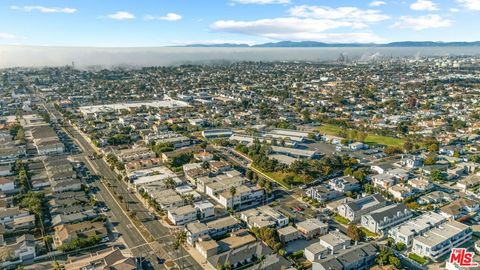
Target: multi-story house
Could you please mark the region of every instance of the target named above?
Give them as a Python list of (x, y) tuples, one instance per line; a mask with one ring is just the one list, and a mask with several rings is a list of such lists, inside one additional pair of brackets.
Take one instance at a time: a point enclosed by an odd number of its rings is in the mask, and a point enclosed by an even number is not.
[(370, 212), (385, 206), (388, 202), (379, 194), (373, 194), (375, 195), (370, 195), (341, 205), (337, 207), (338, 214), (343, 217), (347, 218), (349, 220), (354, 223), (358, 222), (363, 214)]
[(432, 229), (420, 236), (414, 237), (412, 245), (412, 252), (420, 256), (428, 257), (435, 260), (448, 253), (454, 248), (458, 247), (469, 241), (472, 237), (472, 229), (468, 225), (455, 221), (449, 221), (437, 227)]
[(228, 217), (221, 218), (204, 223), (200, 222), (193, 222), (186, 224), (185, 229), (187, 236), (187, 243), (193, 246), (198, 239), (206, 235), (207, 235), (213, 238), (224, 235), (241, 227), (241, 223), (236, 219), (230, 216), (226, 216)]
[(361, 219), (361, 225), (371, 231), (377, 233), (379, 233), (391, 227), (401, 223), (411, 218), (413, 213), (402, 204), (392, 204), (363, 215)]
[(167, 216), (170, 222), (174, 224), (175, 225), (183, 225), (190, 222), (197, 220), (197, 209), (190, 205), (186, 205), (181, 207), (168, 210)]
[(331, 269), (340, 270), (363, 270), (370, 269), (374, 265), (377, 254), (378, 253), (376, 249), (372, 244), (368, 243), (356, 245), (349, 248), (343, 249), (333, 254), (323, 256), (313, 262), (312, 266), (312, 270), (327, 270)]
[(429, 230), (442, 224), (448, 220), (443, 216), (434, 212), (428, 212), (423, 214), (404, 223), (397, 226), (393, 227), (388, 230), (388, 234), (396, 243), (401, 242), (408, 246), (411, 246), (412, 242), (415, 237), (424, 233)]
[(355, 191), (361, 188), (360, 182), (358, 180), (351, 176), (345, 176), (341, 177), (335, 178), (329, 181), (329, 185), (335, 190), (340, 192), (344, 192)]
[(262, 206), (257, 208), (244, 211), (240, 213), (241, 220), (245, 222), (249, 228), (255, 227), (260, 228), (264, 227), (279, 228), (283, 227), (288, 225), (289, 221), (288, 217), (287, 217), (278, 211), (269, 206)]

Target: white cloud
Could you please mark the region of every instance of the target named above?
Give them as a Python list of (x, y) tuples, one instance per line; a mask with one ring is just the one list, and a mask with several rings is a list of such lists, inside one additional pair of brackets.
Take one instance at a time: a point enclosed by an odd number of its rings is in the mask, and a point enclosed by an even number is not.
[(453, 13), (459, 12), (460, 10), (456, 8), (450, 8), (449, 11)]
[(307, 19), (288, 17), (290, 18), (284, 18), (264, 19), (252, 21), (245, 21), (223, 20), (213, 23), (210, 27), (214, 30), (254, 36), (277, 40), (292, 40), (296, 41), (305, 40), (309, 40), (329, 42), (377, 42), (382, 39), (371, 33), (321, 33), (324, 31), (344, 27), (354, 27), (356, 24), (352, 22), (324, 19)]
[(252, 21), (245, 21), (223, 20), (214, 22), (211, 26), (212, 29), (217, 30), (236, 33), (251, 34), (261, 36), (268, 36), (277, 33), (286, 33), (309, 32), (322, 32), (326, 30), (342, 27), (351, 27), (353, 23), (347, 22), (343, 22), (331, 20), (305, 19), (288, 17), (288, 18), (263, 19)]
[(430, 10), (430, 11), (434, 10), (438, 10), (436, 3), (433, 2), (429, 0), (417, 0), (417, 1), (411, 4), (410, 7), (413, 10)]
[(476, 11), (480, 11), (480, 0), (457, 0), (461, 5), (470, 10)]
[(12, 34), (6, 33), (4, 33), (0, 32), (0, 40), (8, 40), (17, 39), (18, 37)]
[(129, 12), (125, 11), (118, 11), (118, 12), (111, 14), (107, 15), (106, 17), (110, 19), (119, 20), (125, 20), (134, 19), (135, 17), (135, 15)]
[(340, 7), (336, 8), (316, 6), (309, 6), (303, 5), (291, 8), (289, 11), (292, 16), (298, 17), (320, 19), (342, 20), (343, 21), (356, 22), (360, 24), (371, 23), (382, 21), (391, 18), (387, 15), (378, 10), (369, 9), (365, 10), (354, 7)]
[(74, 13), (78, 10), (74, 8), (66, 8), (54, 7), (34, 6), (21, 6), (23, 7), (17, 6), (11, 6), (10, 8), (13, 10), (18, 10), (26, 12), (38, 11), (42, 13), (63, 13), (70, 14)]
[(233, 3), (244, 4), (257, 4), (261, 5), (272, 4), (289, 4), (290, 2), (290, 0), (232, 0)]
[(431, 14), (429, 15), (421, 16), (417, 17), (405, 16), (400, 17), (400, 21), (397, 22), (390, 27), (404, 29), (422, 30), (432, 28), (442, 28), (451, 26), (453, 22), (452, 20), (443, 18), (438, 15)]
[(382, 1), (374, 1), (370, 3), (369, 6), (376, 7), (384, 5), (386, 5), (386, 2)]
[(177, 21), (182, 19), (182, 16), (178, 14), (174, 13), (169, 13), (164, 16), (158, 16), (146, 15), (144, 18), (147, 20), (160, 20), (173, 21)]

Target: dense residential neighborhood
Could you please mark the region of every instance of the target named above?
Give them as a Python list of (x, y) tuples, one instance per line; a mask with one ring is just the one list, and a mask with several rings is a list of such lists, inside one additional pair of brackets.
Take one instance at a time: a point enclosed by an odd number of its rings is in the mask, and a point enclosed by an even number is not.
[(454, 247), (473, 253), (472, 261), (480, 261), (480, 58), (461, 56), (410, 58), (406, 57), (324, 63), (302, 62), (246, 62), (129, 69), (124, 68), (79, 70), (70, 66), (53, 68), (11, 68), (0, 71), (0, 269), (311, 269), (315, 270), (380, 269), (466, 269), (448, 260)]

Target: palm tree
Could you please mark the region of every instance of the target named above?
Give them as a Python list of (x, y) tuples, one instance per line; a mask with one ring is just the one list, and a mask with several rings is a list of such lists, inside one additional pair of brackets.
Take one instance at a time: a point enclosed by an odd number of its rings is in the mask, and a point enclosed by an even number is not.
[(55, 261), (53, 270), (62, 270), (65, 268), (59, 264), (58, 261)]
[[(181, 253), (183, 252), (182, 247), (186, 241), (187, 234), (183, 231), (178, 231), (175, 235), (175, 240), (173, 243), (173, 249), (181, 252)], [(182, 264), (181, 269), (183, 269), (183, 264), (182, 255), (179, 256), (180, 260), (182, 260)]]
[(166, 187), (170, 189), (174, 189), (176, 185), (175, 181), (171, 178), (167, 178), (165, 181), (165, 183)]
[(259, 259), (260, 268), (261, 270), (265, 261), (265, 255), (262, 254)]
[(266, 182), (265, 180), (264, 190), (265, 188), (265, 202), (268, 203), (268, 198), (271, 192), (271, 182), (267, 180)]
[(194, 197), (193, 194), (187, 194), (183, 196), (183, 198), (186, 204), (189, 205), (193, 204)]
[(202, 168), (205, 169), (209, 169), (210, 167), (210, 163), (209, 163), (206, 161), (204, 161), (201, 165)]
[(234, 199), (236, 192), (237, 192), (236, 187), (231, 187), (229, 191), (232, 197), (232, 206), (233, 210), (235, 208), (234, 205)]

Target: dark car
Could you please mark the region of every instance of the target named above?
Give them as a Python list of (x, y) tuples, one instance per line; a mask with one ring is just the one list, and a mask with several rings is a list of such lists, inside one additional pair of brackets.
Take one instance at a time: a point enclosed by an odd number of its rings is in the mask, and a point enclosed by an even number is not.
[(154, 268), (150, 262), (146, 260), (144, 261), (142, 261), (141, 265), (142, 269), (148, 270), (153, 269), (154, 269)]

